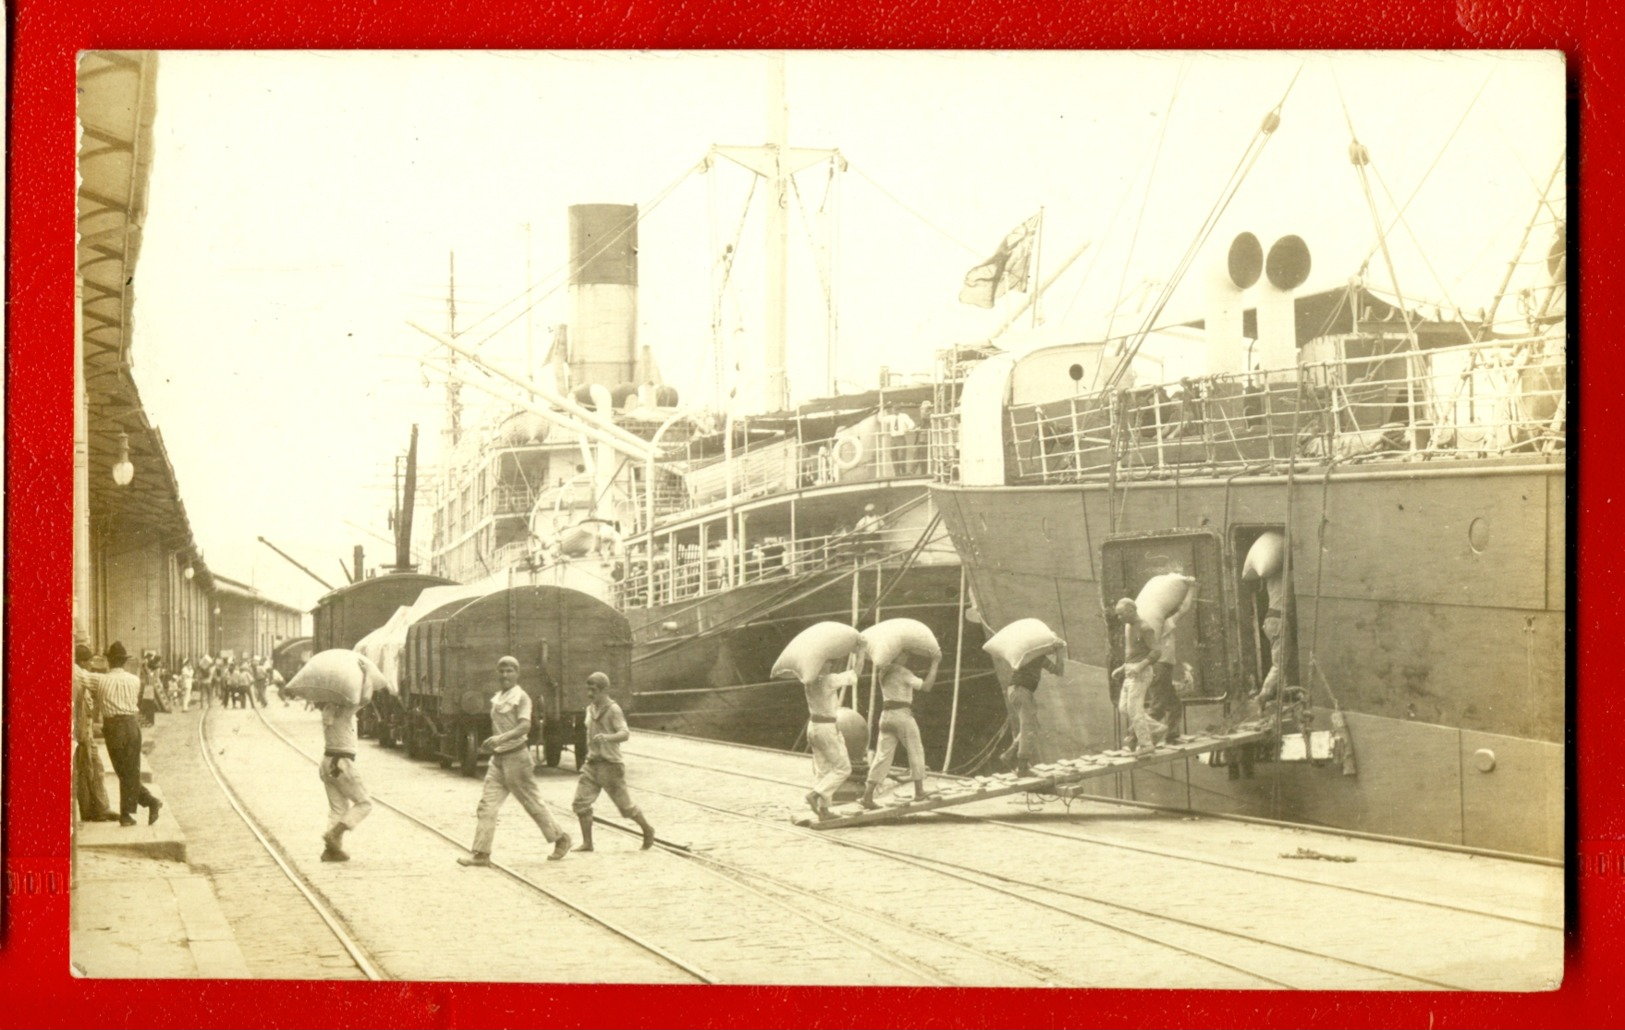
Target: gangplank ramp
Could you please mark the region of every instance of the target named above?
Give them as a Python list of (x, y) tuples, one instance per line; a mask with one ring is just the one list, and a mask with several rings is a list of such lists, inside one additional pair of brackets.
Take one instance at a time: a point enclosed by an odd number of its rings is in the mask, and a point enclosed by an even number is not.
[(908, 815), (957, 806), (1020, 793), (1056, 793), (1062, 788), (1102, 777), (1171, 763), (1200, 755), (1271, 741), (1275, 735), (1270, 729), (1248, 729), (1225, 734), (1200, 734), (1185, 736), (1176, 744), (1164, 744), (1151, 749), (1134, 751), (1118, 749), (1033, 766), (1031, 774), (1022, 777), (1013, 772), (946, 782), (922, 800), (896, 795), (879, 800), (880, 808), (868, 810), (853, 802), (832, 807), (832, 817), (818, 821), (809, 814), (792, 819), (798, 825), (823, 830), (890, 822)]

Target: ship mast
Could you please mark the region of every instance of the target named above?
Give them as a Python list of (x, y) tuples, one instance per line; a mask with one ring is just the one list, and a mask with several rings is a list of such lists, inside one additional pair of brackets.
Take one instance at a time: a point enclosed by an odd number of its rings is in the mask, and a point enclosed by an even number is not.
[(769, 411), (788, 408), (788, 387), (786, 369), (788, 250), (788, 193), (790, 184), (785, 169), (785, 154), (788, 148), (788, 113), (785, 95), (785, 73), (784, 60), (781, 54), (773, 63), (770, 79), (768, 119), (772, 168), (766, 223), (767, 286), (766, 290), (764, 405)]
[(764, 179), (768, 187), (765, 238), (766, 277), (763, 357), (764, 367), (762, 410), (783, 410), (790, 405), (787, 365), (789, 246), (789, 211), (794, 174), (806, 168), (840, 156), (836, 149), (792, 148), (789, 144), (789, 117), (786, 97), (784, 55), (774, 55), (768, 93), (769, 142), (757, 147), (715, 146), (712, 153), (725, 157)]

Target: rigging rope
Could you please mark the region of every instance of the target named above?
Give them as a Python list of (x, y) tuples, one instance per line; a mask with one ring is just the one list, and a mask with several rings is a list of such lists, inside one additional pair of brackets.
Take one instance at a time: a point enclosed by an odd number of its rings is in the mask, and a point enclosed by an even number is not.
[(717, 175), (707, 174), (707, 223), (709, 246), (707, 253), (708, 261), (709, 299), (711, 307), (713, 398), (720, 401), (725, 394), (725, 362), (722, 341), (722, 321), (720, 285), (717, 279), (718, 229)]
[[(1453, 309), (1456, 321), (1461, 325), (1467, 338), (1472, 339), (1475, 334), (1462, 315), (1460, 307), (1456, 305), (1442, 279), (1429, 258), (1414, 230), (1405, 218), (1402, 209), (1396, 216), (1394, 224), (1403, 226), (1417, 248), (1418, 255), (1440, 289), (1443, 301)], [(1378, 181), (1390, 203), (1394, 204), (1394, 199), (1380, 171), (1373, 169)]]
[(1303, 69), (1301, 63), (1278, 102), (1267, 114), (1244, 150), (1217, 200), (1172, 275), (1159, 293), (1156, 303), (1143, 321), (1132, 345), (1124, 347), (1105, 385), (1113, 390), (1127, 370), (1191, 264), (1235, 196), (1246, 177), (1261, 156), (1266, 145), (1280, 124), (1280, 113)]
[[(1394, 220), (1388, 227), (1388, 232), (1392, 232), (1397, 226), (1411, 203), (1416, 198), (1471, 113), (1495, 74), (1497, 68), (1493, 66), (1474, 95), (1426, 170), (1402, 205), (1398, 205)], [(1379, 242), (1374, 242), (1361, 263), (1361, 268), (1368, 264), (1380, 246), (1381, 232), (1379, 226)], [(1391, 204), (1394, 199), (1390, 196)]]
[(1128, 252), (1124, 257), (1115, 304), (1108, 313), (1106, 335), (1110, 336), (1117, 312), (1124, 302), (1124, 288), (1150, 197), (1170, 121), (1173, 107), (1190, 66), (1190, 58), (1186, 57), (1182, 62), (1162, 121), (1151, 157), (1151, 168), (1146, 180), (1144, 193), (1141, 200), (1139, 215), (1130, 240)]
[[(813, 232), (812, 221), (795, 177), (791, 175), (789, 179), (806, 236), (809, 248), (816, 256), (822, 251)], [(823, 262), (814, 262), (818, 274), (827, 312), (830, 308), (832, 303), (832, 286), (827, 276)]]
[(960, 239), (904, 202), (858, 167), (849, 162), (848, 167), (868, 182), (877, 190), (924, 224), (961, 248), (974, 257), (980, 258), (984, 256), (982, 251)]
[[(1140, 162), (1134, 173), (1125, 184), (1124, 189), (1105, 228), (1104, 237), (1109, 238), (1117, 220), (1131, 195), (1135, 184), (1156, 150), (1160, 150), (1161, 140), (1160, 135), (1154, 147), (1148, 147), (1141, 157)], [(1096, 247), (1086, 268), (1061, 319), (1063, 323), (1068, 320), (1105, 247)], [(1097, 383), (1102, 364), (1097, 360), (1095, 374), (1091, 381), (1091, 388)], [(1165, 118), (1171, 117), (1172, 98)], [(1110, 340), (1110, 328), (1105, 335)]]
[(1387, 238), (1366, 171), (1370, 156), (1368, 148), (1358, 140), (1341, 83), (1334, 66), (1332, 72), (1351, 142), (1348, 151), (1351, 163), (1355, 168), (1374, 226), (1378, 234), (1378, 246), (1388, 270), (1399, 310), (1404, 320), (1407, 336), (1412, 337), (1411, 346), (1415, 348), (1414, 331), (1410, 314), (1405, 304), (1404, 295), (1397, 279), (1397, 274), (1387, 242)]

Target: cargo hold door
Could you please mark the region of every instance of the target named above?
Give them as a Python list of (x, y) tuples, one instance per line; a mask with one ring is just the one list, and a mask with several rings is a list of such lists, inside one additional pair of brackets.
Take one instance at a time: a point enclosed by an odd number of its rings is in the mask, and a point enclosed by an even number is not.
[(1232, 623), (1227, 614), (1232, 608), (1221, 540), (1216, 533), (1181, 531), (1119, 536), (1103, 542), (1101, 554), (1101, 602), (1105, 613), (1111, 669), (1122, 664), (1124, 656), (1123, 628), (1111, 611), (1119, 598), (1135, 598), (1151, 577), (1172, 571), (1196, 578), (1197, 602), (1176, 629), (1177, 661), (1189, 664), (1193, 685), (1180, 695), (1186, 703), (1214, 702), (1240, 696), (1241, 682)]

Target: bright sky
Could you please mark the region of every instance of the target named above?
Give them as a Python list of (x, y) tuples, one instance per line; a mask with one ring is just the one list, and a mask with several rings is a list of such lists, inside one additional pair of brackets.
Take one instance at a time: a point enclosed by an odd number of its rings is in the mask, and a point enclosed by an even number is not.
[[(753, 53), (174, 53), (160, 57), (149, 207), (135, 281), (134, 371), (150, 415), (163, 432), (196, 536), (212, 568), (307, 609), (324, 589), (255, 541), (262, 534), (336, 585), (357, 542), (373, 564), (393, 561), (386, 525), (394, 464), (417, 421), (426, 473), (433, 470), (443, 418), (444, 384), (425, 381), (416, 360), (433, 346), (406, 322), (446, 328), (449, 254), (455, 250), (459, 329), (485, 353), (522, 373), (529, 337), (540, 360), (553, 325), (568, 321), (566, 208), (577, 203), (641, 204), (639, 336), (686, 404), (712, 400), (712, 266), (717, 248), (739, 240), (733, 281), (722, 301), (723, 339), (749, 379), (761, 330), (762, 192), (746, 215), (749, 175), (724, 161), (713, 175), (691, 174), (712, 145), (765, 142), (772, 56)], [(1375, 244), (1374, 220), (1348, 158), (1349, 122), (1372, 155), (1372, 187), (1384, 222), (1422, 184), (1389, 242), (1404, 293), (1475, 309), (1489, 304), (1565, 144), (1563, 63), (1558, 53), (811, 53), (785, 58), (793, 145), (838, 149), (851, 166), (832, 188), (824, 166), (801, 173), (792, 202), (791, 387), (799, 401), (825, 392), (825, 290), (812, 252), (839, 211), (834, 292), (840, 317), (835, 378), (870, 387), (880, 367), (927, 376), (937, 349), (987, 338), (1023, 298), (1013, 294), (993, 313), (957, 303), (960, 281), (1017, 223), (1044, 208), (1041, 276), (1087, 240), (1090, 247), (1045, 297), (1044, 339), (1099, 339), (1117, 298), (1132, 297), (1110, 327), (1127, 332), (1146, 283), (1170, 279), (1266, 112), (1287, 94), (1280, 125), (1197, 261), (1200, 268), (1245, 229), (1268, 244), (1289, 231), (1305, 237), (1315, 259), (1310, 288), (1345, 282)], [(1163, 320), (1199, 316), (1199, 276), (1190, 276)], [(415, 547), (427, 551), (430, 512), (420, 504)], [(1391, 287), (1380, 256), (1370, 266), (1373, 285)]]

